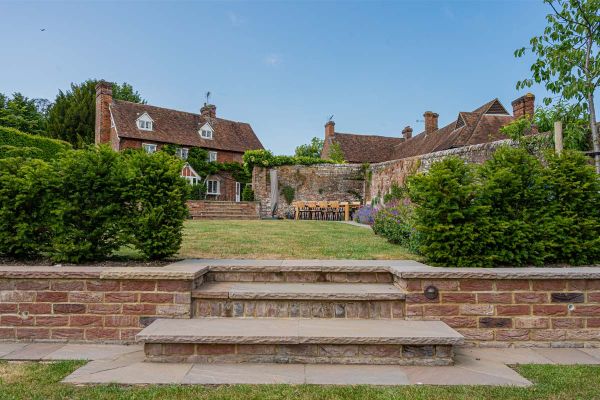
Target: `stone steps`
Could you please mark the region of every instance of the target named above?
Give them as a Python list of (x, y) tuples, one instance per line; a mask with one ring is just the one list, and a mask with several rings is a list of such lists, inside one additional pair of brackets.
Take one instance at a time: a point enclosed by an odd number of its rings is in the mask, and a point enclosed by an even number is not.
[(257, 363), (364, 364), (427, 365), (451, 365), (453, 354), (452, 345), (463, 344), (463, 337), (441, 321), (374, 320), (310, 319), (294, 318), (285, 319), (275, 318), (203, 318), (186, 320), (162, 319), (156, 320), (137, 335), (137, 340), (143, 342), (147, 360), (161, 362), (232, 363)]
[(259, 215), (256, 202), (238, 202), (216, 201), (192, 201), (194, 202), (188, 202), (188, 205), (191, 219), (259, 219)]
[(204, 284), (192, 292), (193, 302), (193, 314), (195, 318), (208, 317), (245, 317), (264, 318), (268, 317), (291, 318), (297, 317), (310, 318), (398, 319), (404, 317), (404, 293), (392, 284), (338, 283), (232, 282), (215, 282)]

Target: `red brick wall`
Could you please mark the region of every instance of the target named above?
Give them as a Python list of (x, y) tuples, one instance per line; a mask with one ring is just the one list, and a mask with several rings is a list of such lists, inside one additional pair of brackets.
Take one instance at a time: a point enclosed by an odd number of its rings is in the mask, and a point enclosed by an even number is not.
[(111, 280), (89, 279), (0, 279), (0, 339), (19, 340), (33, 340), (106, 341), (133, 342), (136, 334), (156, 318), (191, 318), (191, 295), (192, 281), (178, 280)]
[[(483, 346), (526, 346), (530, 345), (543, 346), (581, 346), (592, 341), (600, 347), (600, 280), (532, 280), (454, 279), (435, 280), (411, 279), (396, 282), (407, 289), (406, 306), (406, 315), (408, 319), (423, 320), (442, 320), (465, 336), (467, 342)], [(439, 298), (429, 301), (422, 292), (429, 284), (439, 289)]]
[[(118, 150), (121, 150), (133, 148), (138, 149), (142, 147), (142, 143), (148, 143), (157, 144), (157, 149), (160, 150), (164, 143), (154, 141), (150, 140), (145, 140), (126, 138), (121, 138)], [(205, 149), (211, 151), (217, 151), (217, 162), (235, 162), (242, 163), (243, 153), (221, 150)]]

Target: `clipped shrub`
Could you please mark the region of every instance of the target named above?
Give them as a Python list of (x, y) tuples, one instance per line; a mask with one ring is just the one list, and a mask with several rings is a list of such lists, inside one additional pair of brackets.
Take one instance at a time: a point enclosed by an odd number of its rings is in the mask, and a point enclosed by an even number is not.
[(41, 149), (34, 147), (19, 147), (7, 145), (2, 145), (0, 148), (0, 159), (9, 158), (23, 158), (28, 159), (35, 158), (39, 159), (42, 158), (43, 152)]
[(432, 165), (428, 173), (415, 175), (409, 178), (409, 188), (412, 201), (418, 205), (415, 211), (417, 229), (419, 233), (419, 250), (432, 263), (438, 265), (462, 267), (490, 266), (494, 263), (490, 250), (494, 245), (493, 224), (489, 216), (490, 206), (483, 203), (478, 195), (481, 185), (476, 179), (476, 167), (456, 157), (449, 157)]
[(58, 180), (56, 191), (58, 204), (54, 212), (56, 217), (52, 226), (51, 257), (56, 261), (77, 262), (102, 259), (110, 255), (125, 242), (122, 234), (123, 220), (127, 215), (124, 205), (126, 170), (126, 166), (121, 155), (102, 145), (101, 147), (70, 151), (63, 154), (56, 164)]
[[(5, 127), (0, 126), (0, 146), (12, 146), (16, 148), (35, 148), (39, 149), (39, 153), (36, 153), (34, 157), (33, 153), (29, 153), (28, 157), (33, 158), (40, 158), (47, 161), (55, 159), (60, 154), (72, 148), (69, 143), (58, 140), (36, 135), (27, 134), (13, 128)], [(4, 152), (0, 152), (0, 158), (5, 151)], [(17, 155), (13, 153), (12, 156)], [(31, 150), (26, 151), (31, 152)]]
[(0, 255), (19, 258), (40, 256), (44, 252), (48, 251), (50, 234), (49, 227), (55, 202), (54, 190), (55, 176), (53, 169), (49, 164), (38, 159), (6, 158), (0, 160)]
[(126, 161), (128, 168), (128, 181), (126, 197), (127, 201), (127, 224), (126, 229), (129, 241), (149, 259), (158, 259), (167, 257), (176, 253), (181, 245), (183, 224), (188, 215), (187, 202), (189, 186), (185, 179), (180, 176), (183, 162), (175, 157), (163, 152), (158, 152), (151, 154), (139, 151), (128, 154)]
[(255, 199), (254, 193), (251, 186), (248, 185), (244, 187), (244, 188), (242, 191), (242, 201), (254, 201)]
[(197, 183), (189, 186), (188, 199), (191, 200), (202, 200), (206, 199), (207, 187), (205, 183)]

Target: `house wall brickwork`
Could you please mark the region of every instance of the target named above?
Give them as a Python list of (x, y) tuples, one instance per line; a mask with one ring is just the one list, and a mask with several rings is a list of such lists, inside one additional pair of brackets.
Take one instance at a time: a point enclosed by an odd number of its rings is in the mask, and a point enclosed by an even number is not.
[[(321, 165), (304, 166), (300, 165), (276, 167), (279, 188), (277, 216), (282, 218), (292, 209), (281, 193), (283, 187), (288, 186), (295, 190), (295, 200), (356, 201), (364, 195), (364, 170), (362, 166), (357, 164), (319, 164)], [(253, 188), (256, 200), (261, 202), (261, 217), (271, 217), (271, 195), (270, 168), (255, 167), (253, 173)]]

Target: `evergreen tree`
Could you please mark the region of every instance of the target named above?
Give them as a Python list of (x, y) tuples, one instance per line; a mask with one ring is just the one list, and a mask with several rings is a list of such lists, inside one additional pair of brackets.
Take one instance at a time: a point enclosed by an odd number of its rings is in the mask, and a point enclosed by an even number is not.
[(46, 132), (48, 100), (42, 99), (30, 99), (19, 93), (14, 93), (12, 98), (0, 93), (0, 126), (16, 128), (20, 131), (31, 134), (35, 134), (44, 135)]

